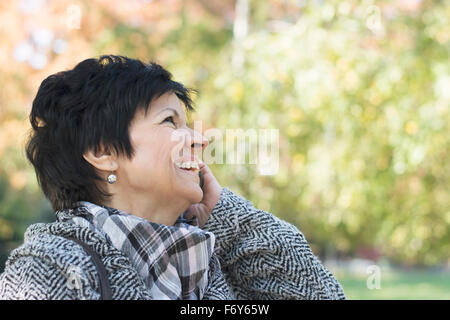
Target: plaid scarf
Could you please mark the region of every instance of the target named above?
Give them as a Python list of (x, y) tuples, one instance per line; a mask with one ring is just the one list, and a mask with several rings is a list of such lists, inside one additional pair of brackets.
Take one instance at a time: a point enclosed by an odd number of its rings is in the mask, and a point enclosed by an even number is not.
[(79, 201), (76, 208), (55, 212), (59, 222), (71, 222), (98, 231), (108, 239), (113, 246), (129, 257), (132, 264), (141, 276), (154, 299), (164, 300), (169, 299), (174, 300), (179, 299), (196, 300), (202, 299), (208, 284), (208, 273), (210, 262), (214, 255), (214, 249), (215, 237), (213, 233), (205, 231), (196, 226), (188, 224), (195, 218), (190, 221), (183, 218), (183, 213), (176, 222), (174, 226), (170, 226), (151, 222), (147, 220), (114, 208), (100, 205), (85, 201)]

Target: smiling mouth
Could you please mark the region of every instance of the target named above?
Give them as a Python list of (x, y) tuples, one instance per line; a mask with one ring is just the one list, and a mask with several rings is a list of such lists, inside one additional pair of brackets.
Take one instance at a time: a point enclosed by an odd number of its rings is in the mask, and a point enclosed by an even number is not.
[(193, 178), (197, 181), (199, 181), (195, 183), (200, 183), (201, 181), (201, 179), (199, 175), (200, 170), (199, 169), (195, 169), (191, 168), (191, 169), (184, 168), (180, 168), (175, 165), (175, 166), (178, 170), (182, 171), (188, 175), (196, 178)]
[(199, 165), (198, 160), (195, 158), (191, 158), (193, 159), (185, 160), (181, 160), (174, 162), (174, 165), (178, 168), (182, 170), (189, 171), (196, 173), (198, 172), (200, 168)]
[(185, 172), (188, 173), (195, 175), (199, 175), (198, 174), (200, 170), (194, 167), (190, 168), (186, 168), (180, 167), (175, 164), (175, 167), (180, 170)]
[(179, 169), (183, 171), (188, 172), (195, 174), (197, 174), (199, 171), (199, 169), (191, 168), (190, 169), (186, 168), (180, 168), (176, 167)]

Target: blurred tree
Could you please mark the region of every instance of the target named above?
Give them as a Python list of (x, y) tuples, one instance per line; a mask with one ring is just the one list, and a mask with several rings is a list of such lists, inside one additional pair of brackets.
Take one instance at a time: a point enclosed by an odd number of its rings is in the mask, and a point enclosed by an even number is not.
[(444, 2), (416, 1), (414, 5), (403, 1), (383, 2), (329, 1), (325, 4), (300, 4), (298, 21), (281, 14), (280, 20), (270, 19), (271, 9), (254, 1), (250, 13), (258, 12), (259, 17), (268, 17), (265, 24), (260, 20), (258, 29), (240, 35), (238, 41), (245, 59), (239, 72), (228, 67), (234, 52), (230, 49), (201, 88), (203, 93), (198, 102), (207, 121), (220, 128), (276, 128), (280, 130), (280, 170), (276, 176), (258, 176), (256, 166), (217, 166), (223, 184), (236, 186), (263, 209), (270, 210), (298, 225), (321, 253), (329, 247), (354, 255), (361, 247), (379, 247), (382, 253), (396, 261), (406, 263), (436, 264), (447, 260), (450, 247), (450, 199), (448, 195), (449, 165), (445, 160), (449, 155), (449, 34), (445, 31), (449, 16), (449, 8)]

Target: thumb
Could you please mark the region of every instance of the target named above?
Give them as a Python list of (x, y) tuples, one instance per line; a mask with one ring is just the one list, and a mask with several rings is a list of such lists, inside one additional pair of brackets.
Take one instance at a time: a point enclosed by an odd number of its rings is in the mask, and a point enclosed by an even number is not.
[(220, 196), (222, 188), (210, 169), (204, 162), (200, 162), (199, 165), (201, 172), (203, 176), (203, 185), (202, 189), (204, 194), (201, 203), (205, 204), (208, 208), (212, 209), (218, 200)]

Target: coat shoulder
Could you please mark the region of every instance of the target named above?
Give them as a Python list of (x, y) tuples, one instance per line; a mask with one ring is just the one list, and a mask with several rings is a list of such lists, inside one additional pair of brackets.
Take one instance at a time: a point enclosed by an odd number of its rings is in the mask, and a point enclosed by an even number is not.
[(0, 299), (19, 299), (23, 300), (46, 299), (98, 299), (99, 294), (95, 290), (97, 281), (94, 266), (86, 252), (75, 242), (60, 236), (44, 233), (39, 233), (28, 239), (20, 246), (12, 251), (6, 263), (5, 270), (0, 276)]
[[(116, 248), (105, 238), (103, 234), (88, 227), (83, 227), (65, 222), (36, 223), (28, 227), (24, 236), (24, 243), (12, 251), (6, 263), (5, 270), (0, 277), (0, 299), (15, 299), (39, 297), (41, 299), (70, 299), (93, 300), (100, 299), (100, 282), (99, 275), (91, 256), (86, 252), (82, 246), (67, 237), (74, 238), (84, 243), (97, 253), (106, 270), (113, 298), (119, 300), (138, 299), (149, 300), (151, 296), (145, 284), (133, 266), (129, 258)], [(11, 292), (24, 292), (29, 290), (33, 295), (18, 296)]]

